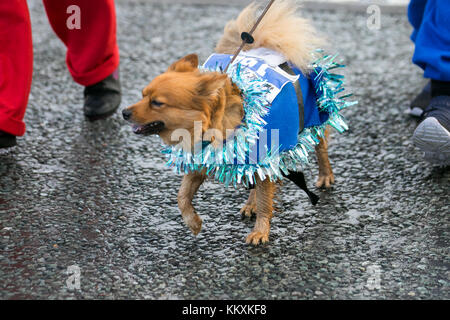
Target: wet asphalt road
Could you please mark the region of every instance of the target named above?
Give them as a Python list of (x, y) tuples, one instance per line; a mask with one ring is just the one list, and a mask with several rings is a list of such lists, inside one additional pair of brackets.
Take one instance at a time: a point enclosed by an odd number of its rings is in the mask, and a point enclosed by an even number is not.
[[(281, 190), (268, 244), (256, 248), (243, 243), (254, 222), (241, 220), (239, 210), (248, 195), (245, 190), (226, 189), (220, 184), (208, 182), (202, 186), (195, 201), (196, 207), (204, 221), (203, 231), (195, 239), (183, 223), (177, 208), (176, 195), (181, 178), (164, 167), (158, 138), (135, 137), (118, 113), (108, 120), (91, 124), (84, 120), (81, 110), (82, 88), (73, 82), (65, 66), (64, 47), (50, 30), (40, 1), (30, 1), (35, 49), (34, 83), (26, 116), (28, 130), (15, 149), (0, 155), (0, 298), (99, 299), (145, 298), (154, 299), (382, 299), (390, 298), (419, 299), (449, 299), (449, 253), (450, 171), (426, 165), (410, 140), (416, 122), (402, 113), (424, 82), (419, 69), (410, 63), (413, 46), (409, 40), (410, 28), (404, 15), (382, 15), (380, 31), (367, 29), (365, 14), (306, 11), (317, 27), (332, 39), (332, 51), (339, 51), (346, 65), (349, 87), (361, 104), (344, 112), (352, 130), (342, 135), (333, 133), (330, 154), (337, 184), (332, 191), (319, 191), (322, 200), (313, 208), (304, 193), (288, 182)], [(177, 58), (196, 51), (204, 59), (211, 53), (225, 22), (239, 13), (239, 6), (158, 5), (144, 2), (140, 4), (121, 2), (117, 4), (124, 107), (137, 100), (144, 85)], [(80, 267), (80, 291), (66, 286), (68, 266)], [(305, 172), (311, 187), (318, 171), (314, 165)]]

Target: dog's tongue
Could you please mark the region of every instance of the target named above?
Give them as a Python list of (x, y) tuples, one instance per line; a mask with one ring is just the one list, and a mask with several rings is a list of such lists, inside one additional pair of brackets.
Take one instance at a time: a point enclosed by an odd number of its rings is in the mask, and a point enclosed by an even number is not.
[(141, 133), (144, 127), (145, 126), (139, 125), (134, 125), (133, 124), (132, 129), (135, 134), (137, 134)]

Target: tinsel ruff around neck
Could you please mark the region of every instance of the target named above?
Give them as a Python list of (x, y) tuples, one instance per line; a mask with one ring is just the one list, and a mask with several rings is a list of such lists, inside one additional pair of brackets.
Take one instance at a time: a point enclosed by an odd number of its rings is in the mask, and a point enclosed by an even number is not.
[[(275, 150), (269, 150), (263, 160), (256, 163), (247, 163), (249, 151), (258, 139), (258, 135), (263, 129), (266, 124), (263, 118), (270, 110), (270, 104), (266, 98), (269, 90), (266, 81), (248, 74), (246, 70), (238, 63), (231, 66), (227, 72), (233, 83), (237, 85), (241, 91), (245, 116), (239, 127), (238, 134), (224, 142), (222, 148), (216, 148), (211, 144), (204, 144), (196, 154), (183, 150), (181, 144), (173, 146), (166, 146), (162, 152), (169, 158), (166, 165), (173, 168), (176, 173), (186, 174), (190, 172), (206, 170), (207, 175), (225, 184), (236, 186), (242, 183), (246, 188), (255, 183), (257, 174), (261, 180), (268, 178), (272, 181), (280, 180), (291, 171), (298, 171), (298, 167), (309, 163), (308, 156), (319, 142), (319, 137), (324, 137), (325, 128), (329, 125), (341, 133), (348, 129), (340, 110), (358, 102), (349, 102), (344, 99), (352, 95), (337, 96), (344, 90), (344, 76), (330, 72), (336, 68), (346, 67), (334, 61), (336, 56), (324, 55), (312, 63), (311, 68), (312, 72), (309, 77), (314, 78), (317, 98), (317, 106), (322, 111), (326, 111), (329, 115), (328, 120), (321, 125), (304, 129), (298, 136), (297, 146), (282, 152)], [(201, 70), (209, 72), (222, 70), (211, 70), (200, 67)]]

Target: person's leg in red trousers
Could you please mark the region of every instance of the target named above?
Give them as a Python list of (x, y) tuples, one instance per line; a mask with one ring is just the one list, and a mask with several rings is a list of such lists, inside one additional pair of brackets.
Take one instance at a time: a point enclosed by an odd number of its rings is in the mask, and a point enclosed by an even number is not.
[[(114, 0), (43, 0), (51, 24), (55, 32), (68, 48), (66, 59), (67, 65), (75, 81), (86, 87), (84, 93), (84, 114), (90, 120), (104, 119), (114, 113), (120, 104), (121, 96), (119, 79), (118, 78), (119, 52), (116, 39), (116, 21)], [(79, 13), (79, 28), (69, 28), (68, 23), (73, 15)], [(76, 10), (72, 11), (75, 4)]]
[(31, 86), (32, 76), (33, 59), (31, 27), (28, 9), (26, 0), (10, 0), (6, 1), (0, 1), (0, 140), (5, 133), (15, 136), (22, 136), (25, 132), (25, 126), (23, 119)]
[[(72, 76), (76, 82), (84, 86), (89, 86), (97, 83), (109, 76), (119, 67), (119, 52), (116, 39), (116, 24), (114, 0), (43, 0), (45, 7), (51, 26), (60, 39), (64, 42), (68, 49), (66, 59), (67, 65)], [(67, 9), (72, 5), (77, 5), (80, 9), (80, 29), (68, 29), (67, 22), (72, 13), (67, 13)]]
[[(69, 69), (75, 81), (85, 86), (84, 114), (91, 120), (96, 120), (109, 116), (116, 110), (120, 103), (120, 84), (118, 78), (119, 54), (116, 38), (116, 32), (115, 9), (113, 0), (79, 0), (75, 1), (63, 0), (44, 0), (45, 7), (52, 27), (68, 48), (66, 60)], [(23, 119), (31, 86), (33, 57), (30, 20), (26, 0), (0, 1), (0, 147), (8, 147), (15, 144), (15, 136), (22, 136), (25, 132), (25, 125)], [(80, 29), (69, 29), (68, 20), (74, 12), (67, 9), (74, 4), (80, 9)]]

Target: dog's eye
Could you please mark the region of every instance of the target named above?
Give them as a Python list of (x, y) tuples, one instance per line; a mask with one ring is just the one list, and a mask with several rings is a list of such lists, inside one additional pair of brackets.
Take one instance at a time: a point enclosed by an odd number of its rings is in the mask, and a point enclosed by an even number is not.
[(152, 99), (151, 104), (156, 107), (161, 107), (164, 103), (161, 102), (157, 100), (153, 100)]

